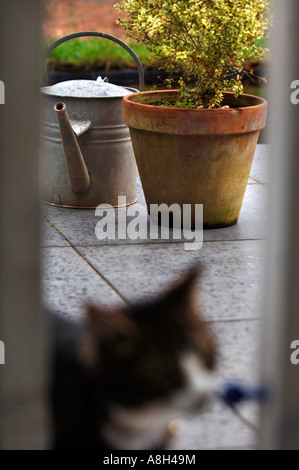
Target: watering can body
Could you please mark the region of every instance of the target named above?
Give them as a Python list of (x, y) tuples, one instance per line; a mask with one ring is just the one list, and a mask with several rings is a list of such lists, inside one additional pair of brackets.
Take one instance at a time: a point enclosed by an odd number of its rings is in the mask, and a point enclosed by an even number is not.
[[(118, 205), (118, 196), (126, 196), (126, 205), (136, 202), (136, 165), (128, 126), (124, 125), (122, 100), (124, 95), (138, 92), (138, 90), (109, 84), (100, 78), (96, 80), (79, 80), (61, 83), (41, 89), (42, 97), (42, 119), (40, 161), (40, 192), (42, 201), (52, 205), (77, 208), (94, 208), (101, 204)], [(143, 69), (137, 55), (123, 41), (104, 33), (84, 32), (67, 36), (55, 42), (46, 52), (46, 57), (58, 45), (75, 37), (94, 36), (112, 40), (126, 49), (133, 57), (138, 67), (140, 88), (143, 89), (144, 83)]]
[[(87, 208), (93, 208), (103, 203), (118, 206), (118, 196), (126, 196), (127, 204), (133, 204), (136, 200), (136, 165), (128, 127), (123, 122), (122, 97), (112, 98), (81, 98), (52, 96), (47, 94), (43, 94), (43, 111), (42, 134), (40, 168), (41, 186), (40, 190), (42, 201), (51, 204), (61, 206)], [(57, 102), (63, 102), (66, 107), (70, 122), (73, 128), (83, 158), (89, 175), (90, 182), (87, 189), (77, 192), (72, 189), (73, 183), (70, 178), (68, 162), (66, 157), (67, 143), (62, 140), (59, 123), (55, 109)], [(77, 159), (77, 155), (73, 154), (73, 160)]]

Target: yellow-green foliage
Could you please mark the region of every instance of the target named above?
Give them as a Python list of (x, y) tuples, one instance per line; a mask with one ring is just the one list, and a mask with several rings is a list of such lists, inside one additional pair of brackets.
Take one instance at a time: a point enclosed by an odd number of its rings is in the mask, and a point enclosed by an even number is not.
[[(128, 36), (144, 43), (154, 54), (159, 63), (163, 62), (163, 68), (170, 72), (183, 69), (184, 73), (180, 80), (180, 102), (189, 106), (210, 108), (220, 106), (223, 98), (223, 91), (233, 91), (237, 97), (242, 92), (243, 87), (239, 77), (231, 79), (227, 77), (228, 72), (241, 73), (245, 62), (250, 59), (256, 60), (262, 57), (265, 52), (260, 43), (269, 25), (269, 0), (124, 0), (116, 6), (120, 10), (127, 12), (127, 18), (118, 22), (124, 26)], [(195, 85), (189, 83), (190, 75), (195, 79)]]

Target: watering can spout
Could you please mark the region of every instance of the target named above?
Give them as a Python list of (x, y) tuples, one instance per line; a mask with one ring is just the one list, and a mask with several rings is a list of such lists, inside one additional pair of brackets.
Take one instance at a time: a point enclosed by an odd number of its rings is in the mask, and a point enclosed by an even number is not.
[(91, 123), (89, 120), (81, 121), (77, 121), (77, 124), (71, 123), (67, 112), (65, 103), (59, 102), (55, 104), (54, 109), (57, 115), (64, 152), (71, 187), (74, 193), (85, 193), (89, 189), (90, 183), (90, 177), (83, 157), (78, 143), (76, 135), (80, 135), (87, 131), (91, 127)]

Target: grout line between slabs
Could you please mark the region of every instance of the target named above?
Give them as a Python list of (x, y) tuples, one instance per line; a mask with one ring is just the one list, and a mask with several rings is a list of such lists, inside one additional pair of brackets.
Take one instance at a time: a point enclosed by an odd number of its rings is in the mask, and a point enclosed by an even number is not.
[(260, 184), (265, 187), (268, 187), (268, 184), (260, 181), (257, 179), (251, 176), (250, 178), (257, 183)]
[(256, 184), (260, 184), (262, 183), (258, 180), (250, 176), (248, 180), (247, 186), (250, 185)]
[[(105, 281), (108, 285), (121, 299), (129, 307), (130, 303), (121, 293), (103, 274), (84, 256), (73, 244), (45, 215), (42, 215), (45, 220), (49, 223), (51, 227), (57, 231), (57, 232), (69, 245), (85, 262), (90, 268), (94, 270), (95, 273)], [(62, 246), (61, 246), (60, 248), (66, 248)]]
[[(117, 243), (112, 243), (90, 244), (79, 243), (77, 244), (73, 244), (73, 246), (80, 248), (80, 247), (85, 248), (111, 247), (124, 246), (141, 246), (152, 245), (150, 246), (159, 245), (168, 245), (188, 243), (193, 243), (187, 241), (177, 240), (165, 241), (161, 240), (156, 242), (147, 241), (134, 243), (125, 243), (121, 242)], [(202, 245), (209, 243), (219, 243), (242, 242), (246, 242), (265, 241), (267, 238), (257, 238), (247, 239), (234, 239), (226, 240), (228, 239), (210, 240), (204, 240)], [(64, 248), (66, 245), (45, 245), (41, 244), (41, 248)], [(67, 236), (65, 239), (67, 240)], [(52, 226), (55, 227), (55, 225)]]

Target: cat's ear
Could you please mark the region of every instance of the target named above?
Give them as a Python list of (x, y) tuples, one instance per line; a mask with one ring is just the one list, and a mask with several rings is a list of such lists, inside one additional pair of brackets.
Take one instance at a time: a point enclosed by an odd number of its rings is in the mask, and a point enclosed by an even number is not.
[(198, 267), (192, 267), (187, 274), (183, 275), (181, 279), (176, 283), (173, 286), (164, 296), (163, 299), (164, 304), (172, 309), (172, 312), (182, 310), (187, 313), (190, 308), (194, 306), (195, 300), (195, 295), (197, 282), (200, 277), (202, 271), (202, 267), (196, 266)]
[(139, 331), (135, 322), (127, 316), (127, 315), (122, 309), (110, 309), (108, 310), (95, 305), (88, 305), (85, 310), (86, 320), (86, 326), (87, 332), (86, 337), (80, 349), (80, 357), (87, 366), (91, 367), (96, 364), (98, 364), (101, 359), (99, 356), (99, 345), (106, 339), (123, 338), (128, 341), (137, 335)]

